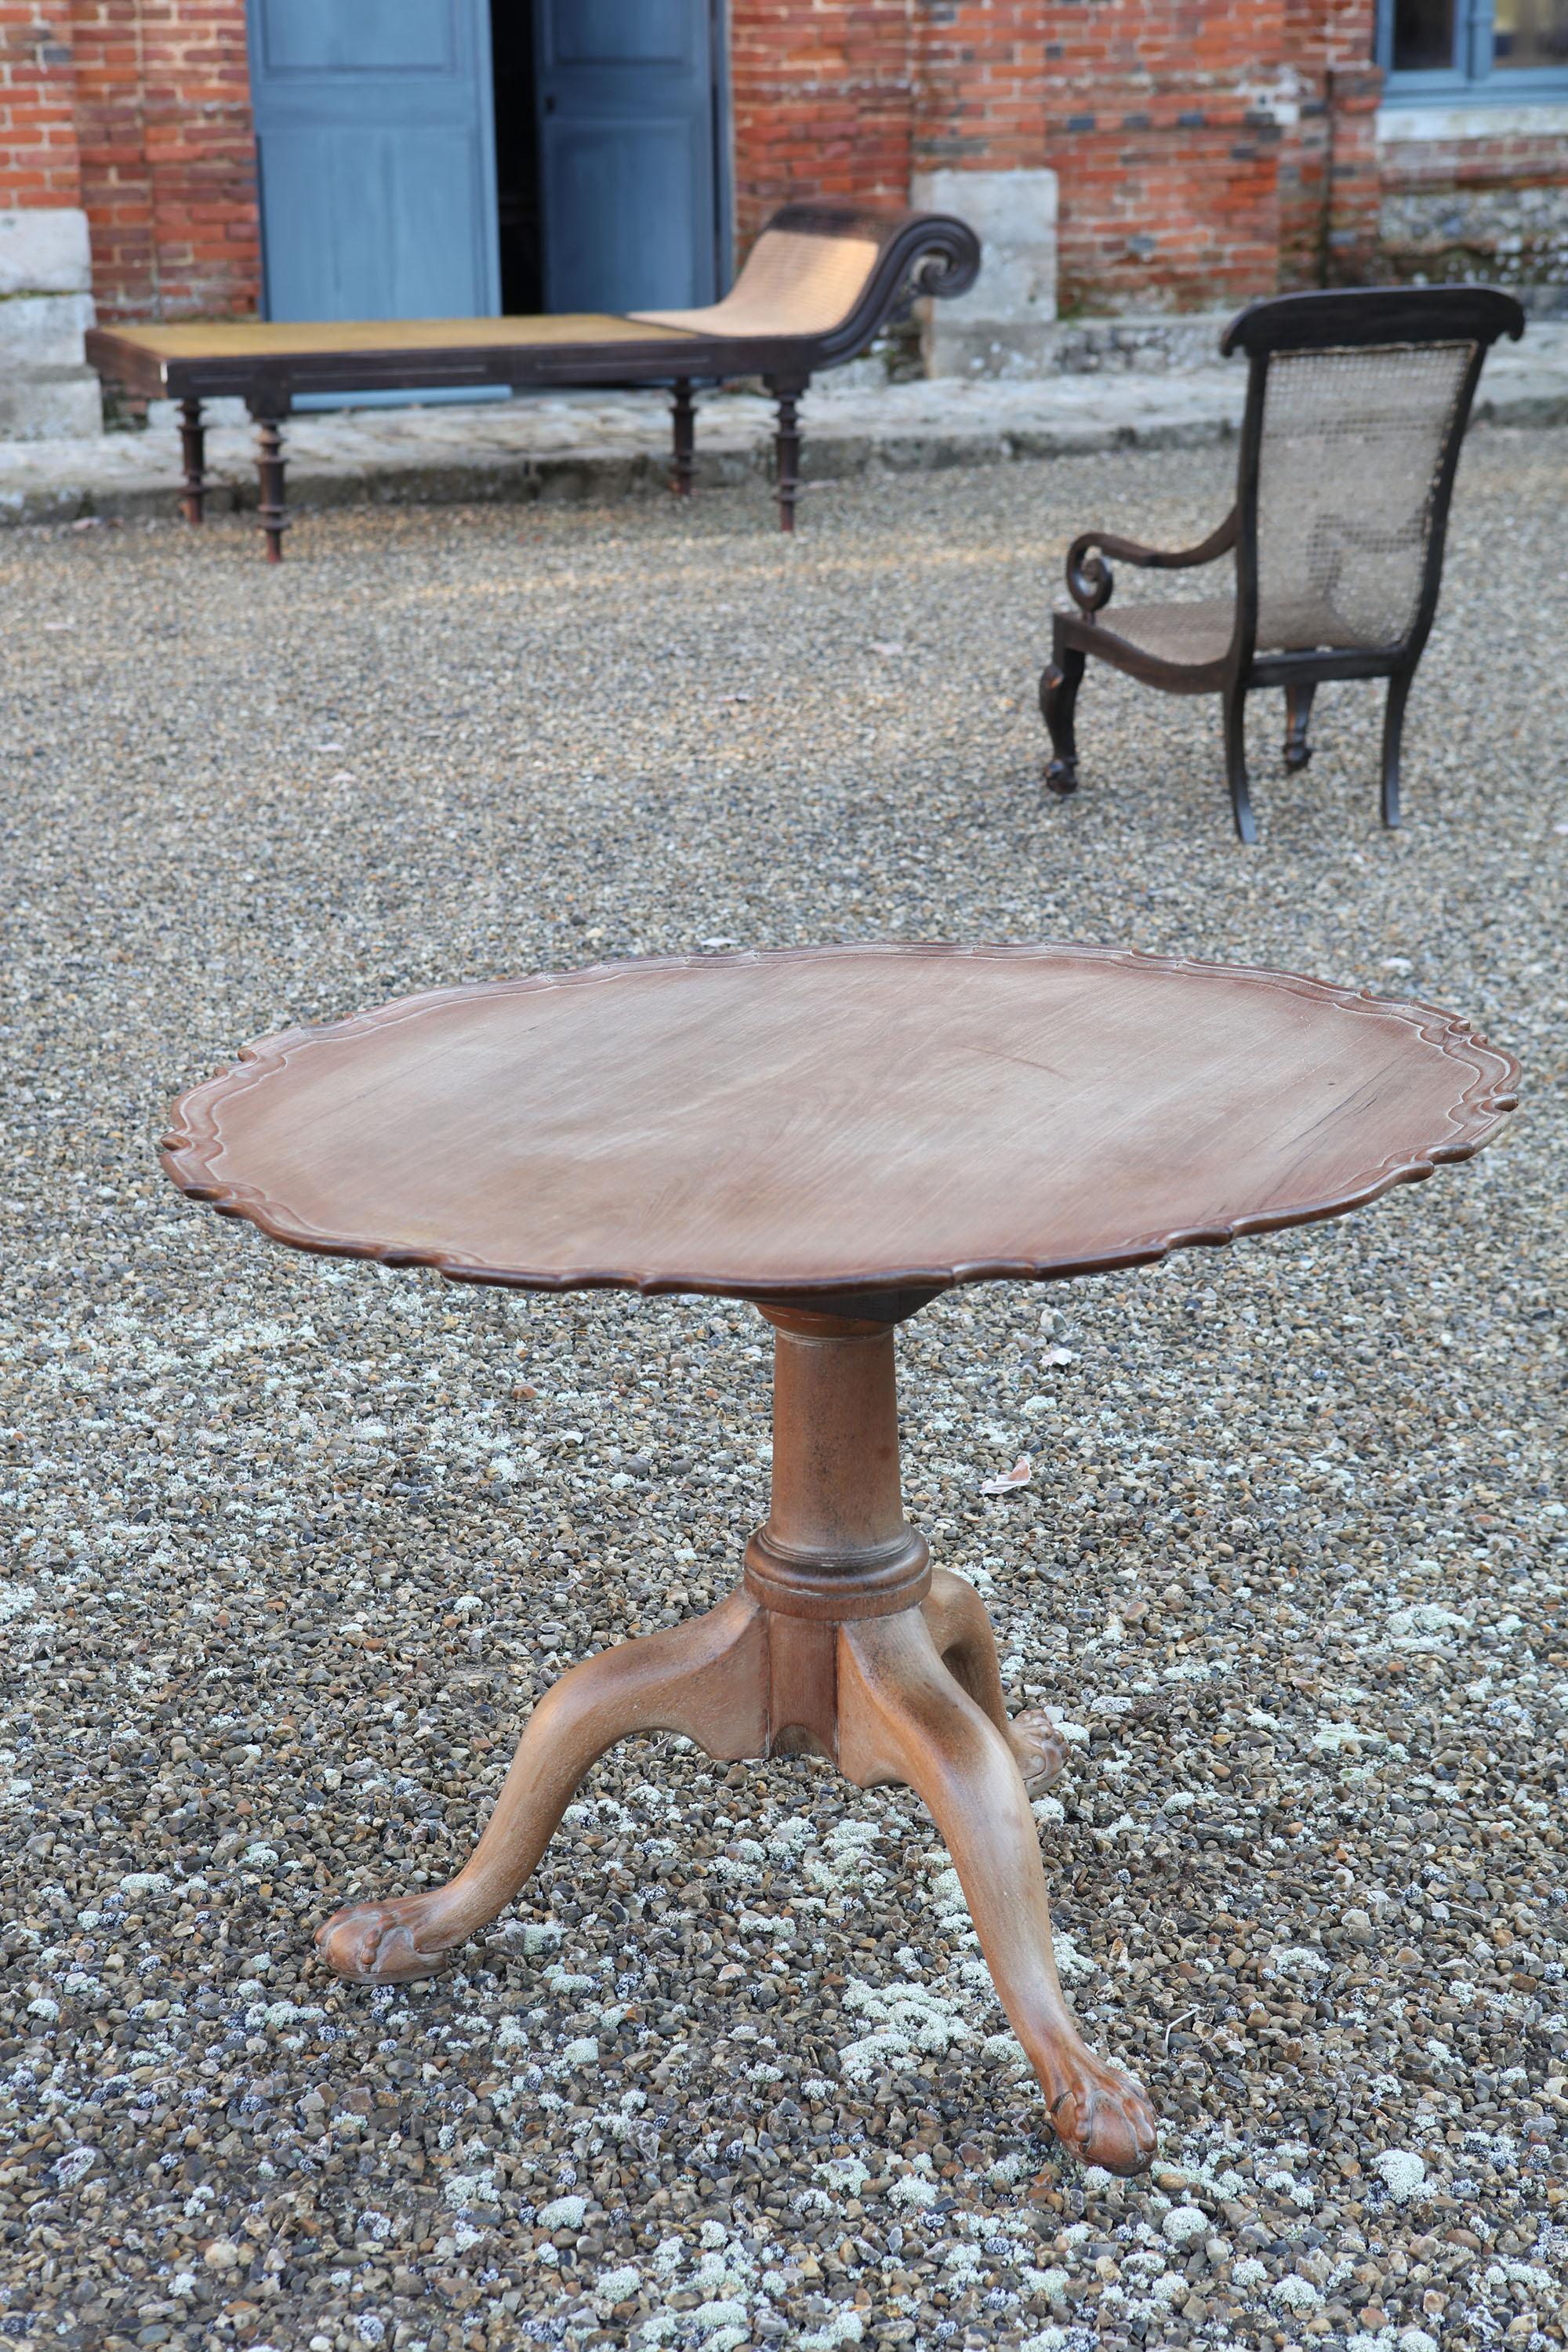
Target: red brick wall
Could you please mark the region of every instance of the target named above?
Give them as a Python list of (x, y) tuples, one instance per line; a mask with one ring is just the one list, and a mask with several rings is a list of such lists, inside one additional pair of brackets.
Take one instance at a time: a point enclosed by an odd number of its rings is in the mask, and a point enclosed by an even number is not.
[(1380, 181), (1384, 191), (1406, 190), (1559, 186), (1568, 183), (1568, 142), (1560, 132), (1535, 135), (1390, 142), (1381, 152)]
[(0, 207), (75, 207), (81, 204), (69, 0), (0, 0)]
[(1283, 143), (1280, 169), (1280, 286), (1287, 289), (1345, 279), (1333, 257), (1344, 250), (1346, 227), (1360, 226), (1366, 210), (1365, 173), (1372, 127), (1363, 110), (1353, 121), (1347, 119), (1361, 86), (1349, 78), (1371, 72), (1376, 0), (1282, 0), (1283, 55), (1300, 85), (1298, 123)]
[(731, 0), (731, 110), (738, 239), (747, 245), (769, 212), (793, 194), (847, 195), (898, 205), (907, 201), (910, 173), (914, 59), (908, 0)]
[(1064, 309), (1194, 308), (1232, 301), (1285, 282), (1316, 282), (1329, 247), (1333, 182), (1327, 84), (1329, 66), (1370, 57), (1372, 0), (731, 0), (738, 226), (743, 241), (787, 191), (903, 201), (911, 169), (1052, 167), (1059, 173), (1060, 293)]
[[(1064, 309), (1206, 308), (1284, 286), (1394, 274), (1422, 266), (1421, 239), (1397, 250), (1380, 239), (1391, 196), (1405, 190), (1568, 184), (1568, 168), (1557, 142), (1469, 142), (1453, 151), (1407, 146), (1377, 153), (1373, 122), (1381, 79), (1370, 60), (1373, 0), (731, 0), (732, 129), (742, 245), (789, 194), (832, 194), (902, 204), (916, 170), (1053, 166), (1059, 175), (1060, 288)], [(259, 262), (243, 0), (0, 0), (0, 205), (86, 205), (91, 225), (97, 295), (105, 316), (154, 317), (249, 310), (257, 300)]]
[(243, 0), (0, 0), (0, 205), (85, 205), (91, 229), (95, 292), (105, 317), (169, 317), (253, 310), (258, 283), (258, 247)]
[(1048, 46), (1053, 20), (1073, 11), (1036, 0), (914, 0), (911, 37), (915, 93), (913, 137), (915, 168), (1037, 168), (1045, 163), (1046, 105), (1050, 79)]

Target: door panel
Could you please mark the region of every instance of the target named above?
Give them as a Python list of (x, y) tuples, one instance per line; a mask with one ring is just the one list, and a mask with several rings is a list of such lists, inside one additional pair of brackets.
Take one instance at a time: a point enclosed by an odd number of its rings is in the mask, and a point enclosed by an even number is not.
[(536, 0), (535, 28), (541, 130), (544, 299), (549, 310), (618, 310), (690, 306), (715, 299), (717, 254), (710, 0)]
[(561, 66), (657, 63), (683, 68), (689, 61), (692, 46), (692, 10), (686, 0), (576, 0), (576, 5), (544, 6), (541, 42), (546, 58)]
[(268, 238), (269, 314), (279, 319), (454, 317), (488, 315), (487, 287), (475, 268), (471, 226), (477, 198), (470, 141), (459, 130), (337, 129), (324, 143), (315, 129), (273, 132), (265, 153), (263, 184)]
[(648, 296), (647, 287), (690, 270), (697, 235), (689, 136), (684, 124), (609, 115), (556, 124), (550, 141), (551, 176), (545, 211), (552, 290), (562, 289), (551, 308), (617, 311), (665, 306), (663, 295)]
[(259, 52), (268, 73), (382, 69), (451, 71), (457, 56), (456, 0), (258, 0)]
[(491, 315), (499, 309), (499, 268), (487, 0), (250, 0), (252, 87), (259, 163), (267, 314), (282, 320)]

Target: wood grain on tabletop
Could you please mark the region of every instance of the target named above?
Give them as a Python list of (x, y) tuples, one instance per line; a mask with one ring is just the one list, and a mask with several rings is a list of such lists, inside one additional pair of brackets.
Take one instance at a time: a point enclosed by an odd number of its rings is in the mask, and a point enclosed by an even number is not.
[(180, 1184), (300, 1246), (433, 1262), (455, 1273), (556, 1287), (598, 1281), (763, 1295), (816, 1285), (1075, 1272), (1153, 1256), (1175, 1242), (1331, 1215), (1479, 1147), (1511, 1104), (1515, 1065), (1446, 1015), (1279, 973), (1095, 949), (864, 946), (660, 960), (440, 991), (260, 1042), (239, 1065), (183, 1097), (164, 1159)]

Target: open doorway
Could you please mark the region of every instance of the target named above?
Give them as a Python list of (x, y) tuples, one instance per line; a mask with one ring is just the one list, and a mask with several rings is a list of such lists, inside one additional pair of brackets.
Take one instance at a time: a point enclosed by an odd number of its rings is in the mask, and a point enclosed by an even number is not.
[(247, 0), (252, 106), (257, 133), (266, 316), (281, 320), (374, 320), (679, 308), (712, 301), (729, 283), (724, 0)]
[(689, 306), (714, 300), (728, 284), (728, 159), (724, 0), (489, 0), (500, 297), (504, 312), (608, 311)]
[(490, 0), (490, 16), (501, 310), (507, 314), (532, 314), (543, 310), (537, 94), (532, 11), (526, 0)]

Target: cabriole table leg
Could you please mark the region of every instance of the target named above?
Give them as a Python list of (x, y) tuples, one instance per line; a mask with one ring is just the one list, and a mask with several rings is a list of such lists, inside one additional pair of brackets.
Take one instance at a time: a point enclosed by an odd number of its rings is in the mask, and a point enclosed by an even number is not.
[(1061, 1769), (1061, 1737), (1039, 1717), (1007, 1720), (993, 1634), (979, 1596), (958, 1577), (931, 1570), (925, 1543), (902, 1513), (893, 1328), (803, 1309), (763, 1307), (775, 1330), (773, 1496), (769, 1520), (746, 1550), (746, 1588), (768, 1608), (771, 1652), (811, 1655), (814, 1675), (792, 1675), (793, 1715), (783, 1718), (778, 1667), (773, 1666), (772, 1741), (796, 1723), (859, 1785), (902, 1781), (924, 1800), (951, 1851), (996, 1990), (1043, 2087), (1053, 2129), (1084, 2160), (1125, 2174), (1144, 2168), (1156, 2144), (1153, 2111), (1138, 2084), (1087, 2050), (1067, 2003), (1054, 1962), (1047, 1889), (1025, 1771), (1041, 1786)]
[(517, 1895), (537, 1864), (583, 1777), (596, 1759), (624, 1738), (657, 1729), (682, 1732), (721, 1760), (761, 1755), (764, 1738), (765, 1645), (759, 1611), (739, 1593), (702, 1617), (597, 1654), (573, 1668), (549, 1691), (529, 1718), (492, 1815), (468, 1863), (449, 1884), (417, 1895), (345, 1906), (326, 1921), (315, 1938), (330, 1966), (341, 1976), (375, 1982), (403, 1981), (437, 1973), (447, 1953), (496, 1916)]
[(1065, 1768), (1068, 1745), (1048, 1717), (1037, 1709), (1008, 1717), (994, 1637), (984, 1605), (973, 1586), (948, 1570), (932, 1570), (931, 1592), (922, 1606), (922, 1615), (942, 1665), (1008, 1740), (1030, 1799), (1045, 1794)]
[(949, 1847), (999, 1998), (1041, 2084), (1056, 2135), (1081, 2159), (1125, 2175), (1143, 2169), (1154, 2151), (1156, 2123), (1148, 2098), (1131, 2077), (1094, 2055), (1085, 2045), (1064, 1995), (1054, 1960), (1048, 1902), (1035, 1821), (1012, 1741), (944, 1668), (921, 1612), (841, 1626), (837, 1664), (840, 1769), (858, 1785), (905, 1782), (923, 1800)]

